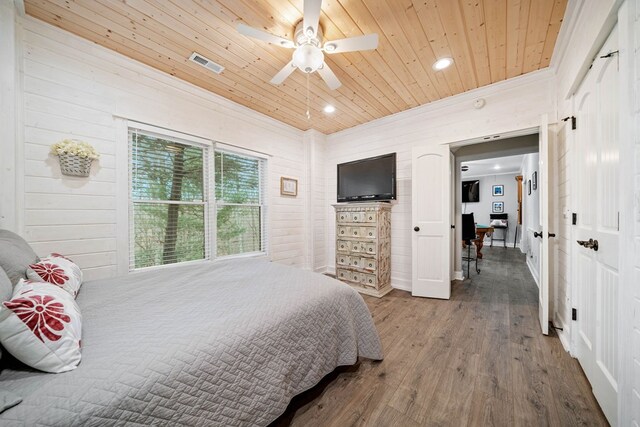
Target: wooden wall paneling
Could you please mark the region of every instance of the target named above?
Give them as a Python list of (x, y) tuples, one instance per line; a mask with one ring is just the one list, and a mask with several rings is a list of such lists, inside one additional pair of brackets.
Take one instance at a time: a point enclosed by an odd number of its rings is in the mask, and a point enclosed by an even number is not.
[(485, 10), (485, 4), (493, 3), (493, 1), (481, 2), (474, 0), (461, 0), (459, 3), (463, 19), (462, 23), (464, 26), (468, 43), (471, 47), (473, 63), (475, 67), (478, 85), (483, 86), (491, 84), (492, 80), (491, 75), (490, 61)]
[[(360, 0), (349, 2), (347, 7), (344, 1), (337, 1), (343, 10), (333, 14), (329, 13), (330, 18), (338, 27), (343, 28), (355, 24), (363, 34), (376, 33), (379, 35), (380, 42), (378, 47), (370, 61), (371, 66), (375, 66), (384, 77), (389, 89), (397, 93), (405, 104), (404, 109), (413, 107), (419, 104), (409, 87), (415, 81), (396, 52), (388, 46), (388, 42), (382, 30), (371, 16), (368, 10)], [(364, 13), (368, 18), (358, 17), (357, 12)], [(380, 67), (383, 63), (386, 67)], [(344, 21), (347, 21), (346, 26)]]
[[(357, 80), (345, 75), (339, 71), (344, 67), (336, 67), (331, 60), (335, 58), (342, 59), (342, 54), (327, 58), (329, 64), (343, 83), (342, 87), (335, 91), (330, 91), (318, 75), (314, 74), (310, 76), (310, 81), (316, 88), (328, 94), (326, 103), (332, 103), (343, 113), (345, 109), (354, 109), (368, 116), (377, 116), (384, 114), (385, 108), (377, 99), (370, 95), (366, 89), (356, 91), (352, 89), (357, 86)], [(301, 82), (295, 89), (301, 94), (305, 94), (306, 76), (297, 71), (277, 88), (292, 86), (295, 81)], [(242, 15), (243, 9), (236, 10), (240, 3), (233, 1), (226, 2), (222, 0), (229, 15)], [(264, 49), (283, 51), (287, 52), (281, 63), (278, 63), (277, 72), (289, 61), (292, 51), (266, 45)], [(235, 26), (239, 18), (230, 17), (228, 31), (236, 32)], [(290, 25), (292, 29), (299, 19), (297, 16), (303, 16), (290, 12), (286, 15), (294, 17)], [(208, 15), (208, 10), (201, 8), (200, 14), (207, 15), (206, 20), (215, 19)], [(270, 13), (266, 9), (259, 11), (258, 16), (266, 16)], [(255, 44), (257, 49), (261, 48), (261, 42), (253, 42), (244, 36), (237, 34)], [(247, 22), (249, 24), (264, 23), (264, 17), (259, 20)], [(188, 3), (180, 2), (183, 8), (188, 8)], [(340, 108), (342, 101), (346, 104), (345, 108)], [(339, 100), (339, 103), (332, 102), (331, 99)], [(318, 107), (323, 107), (324, 103)]]
[[(182, 36), (173, 36), (181, 40), (182, 45), (188, 53), (190, 44), (192, 49), (194, 40), (197, 44), (196, 51), (236, 72), (241, 73), (250, 79), (249, 69), (252, 75), (268, 82), (279, 70), (268, 61), (264, 61), (250, 50), (255, 51), (255, 43), (249, 39), (235, 32), (229, 32), (229, 40), (220, 45), (226, 38), (213, 26), (203, 26), (205, 31), (195, 29), (200, 21), (195, 18), (185, 20), (189, 25), (173, 17), (188, 13), (167, 2), (156, 3), (155, 7), (144, 1), (132, 1), (128, 2), (129, 9), (140, 13), (136, 17), (142, 25), (150, 26), (155, 21), (164, 24), (166, 28), (172, 28)], [(301, 98), (299, 91), (289, 86), (280, 89), (283, 94), (282, 98), (285, 102), (280, 102), (281, 108), (289, 107), (289, 113), (304, 116), (306, 105), (304, 97)], [(314, 117), (322, 117), (321, 108), (329, 101), (326, 91), (321, 91), (316, 81), (312, 80), (310, 84), (317, 86), (309, 93), (312, 99), (311, 106)], [(361, 120), (370, 120), (371, 115), (361, 115), (357, 110), (349, 109), (338, 121), (344, 124), (355, 123)], [(290, 60), (291, 50), (274, 48), (268, 53), (274, 57), (273, 53), (281, 54), (279, 58), (274, 58), (274, 62), (281, 61), (284, 65)], [(339, 108), (347, 106), (340, 102), (334, 104)], [(211, 79), (218, 78), (214, 74), (209, 74)], [(218, 46), (214, 53), (210, 46)], [(196, 69), (200, 68), (195, 64), (189, 64)], [(105, 4), (115, 4), (105, 0)]]
[(506, 79), (506, 65), (507, 33), (507, 0), (496, 0), (492, 1), (484, 2), (485, 26), (486, 30), (490, 70), (491, 72), (491, 82), (494, 83)]
[[(238, 33), (236, 27), (239, 21), (290, 39), (296, 25), (302, 17), (303, 0), (168, 0), (160, 2), (148, 0), (51, 0), (26, 0), (26, 13), (134, 59), (303, 130), (314, 128), (327, 134), (342, 130), (440, 99), (548, 66), (568, 0), (327, 0), (323, 2), (320, 21), (327, 41), (377, 32), (381, 43), (375, 51), (326, 55), (326, 61), (344, 85), (332, 92), (316, 73), (308, 79), (311, 120), (306, 119), (307, 76), (297, 70), (280, 86), (271, 85), (270, 80), (291, 58), (291, 51), (254, 40)], [(225, 72), (216, 76), (187, 60), (194, 50), (225, 66)], [(441, 57), (452, 57), (455, 61), (451, 68), (441, 71), (432, 70), (433, 63)], [(333, 104), (339, 112), (331, 116), (321, 110), (327, 104)]]
[(451, 54), (460, 72), (460, 76), (463, 84), (464, 90), (467, 91), (478, 87), (477, 71), (475, 67), (473, 55), (468, 42), (465, 25), (458, 2), (447, 0), (436, 0), (436, 5), (446, 36)]
[(548, 67), (550, 63), (560, 29), (563, 20), (566, 7), (566, 2), (563, 0), (555, 0), (545, 39), (544, 46), (540, 63), (540, 67)]
[(529, 20), (527, 31), (523, 69), (524, 73), (530, 72), (539, 68), (550, 18), (552, 13), (553, 3), (549, 1), (532, 1), (530, 9)]
[(511, 78), (522, 74), (523, 70), (524, 57), (526, 38), (526, 30), (529, 19), (529, 11), (531, 0), (507, 0), (507, 78)]
[[(396, 13), (401, 16), (399, 9), (390, 7), (388, 1), (370, 0), (363, 0), (363, 2), (386, 35), (392, 46), (398, 53), (415, 79), (416, 83), (428, 101), (427, 102), (439, 99), (440, 97), (431, 80), (431, 76), (429, 72), (431, 66), (425, 67), (418, 55), (419, 47), (412, 44), (406, 34), (416, 34), (422, 31), (418, 27), (418, 32), (407, 27), (403, 27), (396, 17)], [(426, 102), (421, 101), (421, 104)]]
[[(446, 33), (440, 20), (435, 18), (437, 14), (434, 0), (423, 1), (413, 0), (414, 7), (420, 22), (425, 33), (437, 58), (448, 57), (452, 57), (452, 53), (448, 46), (448, 42), (446, 38)], [(452, 94), (460, 93), (464, 91), (458, 64), (454, 62), (452, 66), (445, 70), (439, 71), (437, 73), (445, 76)]]
[[(46, 11), (36, 6), (29, 5), (29, 14), (41, 19), (49, 20), (54, 24), (84, 38), (94, 39), (97, 35), (100, 40), (99, 44), (130, 57), (136, 57), (139, 61), (179, 78), (189, 81), (215, 93), (226, 97), (282, 121), (290, 120), (295, 123), (297, 127), (304, 127), (306, 121), (302, 118), (292, 117), (280, 112), (275, 101), (268, 99), (259, 92), (253, 93), (242, 92), (242, 88), (235, 82), (220, 74), (218, 81), (208, 81), (197, 75), (195, 70), (191, 73), (176, 68), (171, 61), (171, 52), (167, 52), (165, 48), (149, 40), (145, 41), (153, 47), (149, 47), (127, 39), (125, 43), (125, 37), (110, 29), (101, 27), (95, 23), (86, 21), (80, 16), (56, 9), (56, 6), (49, 5)], [(263, 102), (270, 104), (272, 111), (261, 106)], [(69, 18), (64, 18), (63, 13)], [(101, 33), (95, 33), (96, 29)], [(225, 87), (221, 85), (227, 83)]]

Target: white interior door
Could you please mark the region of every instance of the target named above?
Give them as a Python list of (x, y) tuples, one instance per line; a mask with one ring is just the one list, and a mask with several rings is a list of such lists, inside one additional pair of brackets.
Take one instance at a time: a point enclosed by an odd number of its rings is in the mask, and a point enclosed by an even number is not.
[(539, 301), (539, 321), (543, 335), (548, 335), (549, 313), (549, 303), (550, 249), (549, 240), (551, 231), (549, 227), (549, 149), (550, 129), (548, 121), (548, 116), (544, 115), (542, 118), (539, 136), (539, 164), (538, 168), (539, 214), (540, 222), (538, 234), (535, 235), (541, 239), (540, 258)]
[(450, 216), (451, 204), (451, 154), (448, 146), (436, 146), (427, 148), (415, 147), (412, 153), (412, 267), (412, 295), (417, 296), (446, 299), (450, 298), (451, 228)]
[(576, 281), (574, 305), (577, 309), (576, 330), (576, 354), (592, 387), (593, 392), (609, 422), (613, 425), (617, 423), (618, 373), (617, 314), (618, 292), (618, 239), (619, 189), (618, 84), (618, 60), (616, 55), (606, 58), (599, 57), (617, 49), (617, 37), (615, 28), (574, 97), (577, 124), (575, 142), (575, 151), (577, 196), (576, 205), (577, 220), (574, 232), (577, 242), (573, 242), (573, 262)]

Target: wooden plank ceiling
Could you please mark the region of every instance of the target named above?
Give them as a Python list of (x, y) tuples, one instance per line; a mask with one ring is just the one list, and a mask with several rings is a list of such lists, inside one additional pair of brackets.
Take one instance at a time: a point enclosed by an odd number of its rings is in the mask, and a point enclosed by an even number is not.
[[(268, 82), (291, 58), (292, 51), (263, 43), (240, 35), (235, 28), (239, 22), (291, 39), (295, 24), (302, 18), (302, 0), (25, 0), (28, 14), (286, 123), (303, 130), (313, 128), (328, 134), (469, 90), (547, 67), (551, 57), (568, 0), (324, 0), (320, 23), (328, 40), (373, 33), (379, 33), (380, 42), (377, 51), (326, 55), (328, 63), (343, 84), (338, 90), (330, 91), (316, 72), (309, 77), (311, 120), (306, 119), (307, 77), (297, 69), (282, 86), (273, 86)], [(225, 72), (217, 76), (187, 59), (195, 51), (224, 66)], [(433, 71), (432, 64), (440, 57), (453, 57), (454, 65), (443, 71)], [(322, 110), (327, 103), (336, 106), (336, 113), (326, 114)]]

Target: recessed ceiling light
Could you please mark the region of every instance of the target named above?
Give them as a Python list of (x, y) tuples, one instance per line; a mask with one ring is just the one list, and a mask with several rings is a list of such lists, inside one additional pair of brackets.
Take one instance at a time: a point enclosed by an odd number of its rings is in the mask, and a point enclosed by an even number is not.
[(433, 65), (433, 69), (437, 71), (442, 70), (448, 67), (453, 64), (453, 59), (448, 57), (447, 57), (437, 60)]
[(329, 113), (330, 114), (335, 112), (336, 108), (332, 105), (328, 104), (330, 105), (326, 105), (323, 110), (324, 110), (325, 113)]
[(494, 170), (499, 170), (501, 169), (500, 165), (495, 165), (494, 168)]

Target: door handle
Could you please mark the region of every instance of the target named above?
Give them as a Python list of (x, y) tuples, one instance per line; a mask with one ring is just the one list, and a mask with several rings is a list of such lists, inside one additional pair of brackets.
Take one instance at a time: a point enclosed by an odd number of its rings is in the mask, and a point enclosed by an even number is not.
[(542, 238), (543, 234), (542, 235), (542, 231), (540, 232), (534, 232), (533, 234), (535, 239), (536, 238)]
[(598, 241), (591, 238), (588, 241), (584, 240), (578, 240), (577, 243), (582, 246), (586, 248), (591, 249), (595, 251), (598, 251), (599, 247), (599, 245)]
[(556, 234), (554, 233), (548, 233), (548, 236), (549, 238), (556, 237)]
[(414, 230), (416, 232), (420, 231), (420, 229), (417, 225), (416, 227), (415, 225)]

